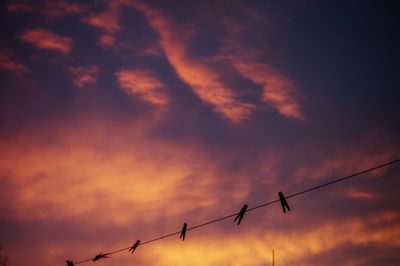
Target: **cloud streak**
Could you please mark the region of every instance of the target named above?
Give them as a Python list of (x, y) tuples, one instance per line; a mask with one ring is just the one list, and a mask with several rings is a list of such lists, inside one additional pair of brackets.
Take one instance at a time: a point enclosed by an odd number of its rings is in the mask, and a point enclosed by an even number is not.
[(55, 51), (67, 55), (69, 54), (72, 48), (73, 42), (70, 37), (62, 36), (50, 31), (40, 28), (28, 30), (23, 33), (19, 37), (22, 41), (27, 42), (33, 45), (39, 49), (50, 50)]
[(14, 53), (10, 50), (0, 50), (0, 68), (4, 69), (13, 73), (19, 76), (26, 74), (30, 72), (29, 68), (24, 64), (15, 58)]
[(120, 86), (128, 95), (137, 96), (144, 101), (156, 106), (164, 106), (169, 104), (170, 99), (166, 92), (166, 87), (152, 72), (144, 70), (127, 69), (121, 70), (115, 73), (116, 77)]
[(290, 118), (299, 119), (303, 119), (304, 117), (301, 111), (297, 97), (295, 97), (295, 93), (294, 84), (277, 71), (265, 64), (251, 62), (235, 58), (232, 62), (234, 66), (240, 74), (257, 84), (263, 87), (263, 91), (262, 100), (273, 107), (282, 115)]
[(95, 66), (88, 66), (86, 67), (69, 67), (68, 66), (67, 71), (71, 73), (73, 77), (73, 81), (77, 87), (82, 88), (92, 83), (95, 83), (100, 72), (100, 71), (99, 67)]
[[(394, 66), (383, 64), (390, 48), (385, 41), (353, 49), (368, 39), (377, 39), (368, 28), (381, 25), (391, 33), (390, 25), (367, 4), (362, 8), (355, 4), (328, 3), (341, 8), (326, 8), (318, 3), (244, 2), (193, 3), (189, 1), (172, 6), (159, 1), (116, 0), (111, 2), (85, 2), (86, 9), (63, 7), (78, 1), (8, 1), (0, 14), (5, 24), (14, 26), (0, 33), (0, 75), (3, 79), (0, 96), (0, 241), (12, 265), (58, 265), (69, 259), (75, 261), (130, 246), (139, 238), (143, 242), (180, 230), (184, 221), (191, 227), (237, 212), (246, 203), (250, 208), (278, 199), (278, 190), (290, 195), (398, 158), (400, 147), (396, 83)], [(111, 265), (242, 265), (257, 266), (269, 264), (273, 248), (279, 265), (344, 265), (349, 266), (400, 265), (400, 210), (398, 205), (400, 164), (393, 165), (287, 199), (292, 211), (283, 215), (279, 202), (247, 213), (238, 227), (231, 218), (188, 231), (184, 242), (176, 236), (142, 246), (132, 255), (125, 251), (99, 262)], [(332, 15), (347, 16), (344, 20), (358, 25), (343, 32), (343, 22), (323, 19)], [(306, 69), (298, 62), (305, 58), (311, 61)], [(366, 66), (356, 58), (368, 58), (372, 63)], [(329, 23), (328, 31), (318, 22)], [(364, 101), (356, 101), (362, 93)], [(334, 66), (347, 65), (345, 70)]]
[(151, 27), (159, 34), (161, 45), (169, 61), (182, 81), (190, 86), (195, 94), (205, 103), (213, 107), (216, 112), (221, 114), (225, 117), (234, 122), (239, 122), (246, 118), (250, 115), (253, 108), (251, 104), (241, 102), (237, 98), (234, 92), (222, 82), (218, 73), (204, 63), (199, 59), (191, 58), (188, 52), (187, 42), (190, 37), (190, 29), (181, 28), (179, 35), (175, 34), (176, 30), (179, 26), (175, 22), (158, 11), (142, 4), (135, 4), (134, 7), (143, 12)]
[(88, 6), (78, 3), (74, 3), (62, 0), (57, 1), (13, 1), (6, 4), (6, 7), (9, 12), (18, 13), (32, 13), (39, 14), (42, 16), (53, 19), (57, 18), (61, 18), (67, 16), (80, 14), (86, 12), (89, 8)]
[(107, 3), (103, 11), (96, 13), (92, 13), (83, 17), (80, 21), (95, 28), (100, 30), (101, 34), (98, 42), (101, 47), (106, 48), (111, 48), (115, 45), (117, 32), (121, 30), (120, 17), (120, 11), (121, 5), (118, 1), (116, 2), (111, 2)]

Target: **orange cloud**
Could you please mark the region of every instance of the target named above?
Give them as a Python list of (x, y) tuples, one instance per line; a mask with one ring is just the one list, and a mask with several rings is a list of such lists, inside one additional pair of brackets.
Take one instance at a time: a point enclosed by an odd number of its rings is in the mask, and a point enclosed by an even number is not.
[(141, 49), (138, 49), (137, 54), (140, 56), (160, 56), (162, 55), (162, 51), (158, 44), (148, 44), (148, 46)]
[[(364, 141), (358, 145), (342, 147), (339, 146), (332, 150), (323, 154), (317, 161), (311, 164), (307, 164), (300, 167), (293, 172), (293, 174), (297, 181), (303, 181), (306, 179), (321, 179), (331, 177), (333, 172), (338, 177), (346, 175), (372, 167), (392, 160), (398, 156), (398, 153), (396, 147), (384, 146), (385, 145), (376, 146), (372, 143), (368, 144)], [(378, 176), (385, 172), (385, 168), (367, 174), (371, 176)], [(359, 198), (362, 194), (358, 194)], [(353, 194), (354, 197), (357, 194)]]
[(137, 96), (143, 100), (154, 105), (161, 106), (167, 105), (171, 101), (165, 91), (166, 86), (152, 73), (150, 71), (140, 70), (135, 70), (131, 69), (129, 70), (122, 70), (116, 73), (118, 80), (120, 86), (127, 94)]
[[(161, 39), (161, 45), (169, 61), (180, 78), (189, 85), (202, 101), (212, 106), (214, 110), (234, 122), (240, 122), (251, 114), (253, 107), (251, 104), (243, 103), (236, 99), (235, 93), (222, 82), (218, 73), (207, 65), (207, 63), (202, 63), (200, 59), (191, 58), (187, 50), (186, 44), (190, 36), (190, 30), (181, 27), (168, 18), (164, 16), (156, 10), (141, 4), (135, 4), (134, 7), (143, 12), (152, 28), (157, 31)], [(180, 34), (176, 34), (178, 28), (180, 28)]]
[[(31, 260), (44, 260), (48, 265), (69, 258), (78, 260), (90, 257), (99, 251), (107, 252), (125, 247), (137, 238), (145, 240), (179, 230), (184, 220), (193, 225), (231, 213), (248, 199), (254, 188), (245, 170), (227, 174), (221, 167), (228, 155), (220, 156), (201, 143), (189, 142), (182, 143), (154, 138), (152, 134), (160, 121), (150, 116), (134, 121), (101, 121), (97, 119), (83, 120), (76, 125), (65, 124), (43, 132), (30, 132), (23, 135), (15, 135), (10, 139), (1, 139), (0, 162), (0, 208), (13, 210), (2, 213), (3, 219), (29, 223), (33, 220), (40, 224), (50, 220), (53, 227), (68, 222), (86, 232), (93, 232), (73, 242), (67, 236), (60, 241), (48, 239), (36, 245), (45, 256)], [(293, 199), (289, 204), (295, 207), (287, 217), (282, 215), (278, 205), (247, 214), (244, 221), (239, 228), (229, 220), (188, 232), (187, 240), (183, 242), (176, 237), (140, 247), (134, 256), (123, 253), (113, 255), (109, 262), (115, 265), (126, 265), (134, 262), (138, 265), (257, 265), (270, 261), (271, 248), (276, 249), (276, 257), (282, 265), (307, 265), (304, 259), (336, 248), (349, 243), (355, 246), (376, 243), (384, 247), (399, 247), (400, 228), (396, 222), (400, 216), (397, 211), (383, 212), (373, 209), (362, 217), (353, 217), (346, 212), (345, 216), (337, 219), (327, 218), (320, 225), (303, 226), (315, 218), (304, 215), (304, 204), (316, 202), (305, 197), (297, 202)], [(281, 159), (268, 160), (271, 165), (264, 170), (271, 172)], [(25, 256), (18, 258), (14, 252), (11, 256), (13, 261), (29, 263)], [(323, 219), (324, 213), (322, 208), (318, 212), (318, 219)], [(251, 163), (258, 159), (251, 157)], [(115, 236), (119, 230), (122, 234)]]
[(295, 92), (294, 85), (285, 77), (277, 71), (265, 64), (257, 63), (239, 59), (241, 58), (235, 58), (232, 62), (233, 65), (240, 74), (257, 84), (263, 87), (263, 95), (262, 97), (263, 101), (271, 105), (281, 114), (289, 118), (302, 119), (303, 117)]
[[(106, 123), (88, 120), (82, 121), (77, 127), (63, 126), (44, 140), (40, 133), (31, 132), (28, 136), (16, 136), (12, 141), (2, 140), (1, 144), (3, 148), (0, 153), (0, 180), (13, 188), (7, 192), (0, 188), (0, 199), (7, 198), (8, 206), (14, 210), (4, 215), (24, 220), (28, 219), (61, 219), (72, 218), (86, 221), (95, 217), (97, 212), (107, 209), (107, 215), (96, 221), (89, 221), (93, 225), (103, 226), (109, 224), (124, 225), (134, 222), (156, 223), (159, 216), (175, 219), (186, 212), (198, 209), (218, 206), (220, 197), (228, 193), (233, 202), (247, 196), (249, 189), (246, 185), (250, 181), (237, 182), (236, 186), (225, 192), (218, 192), (218, 187), (225, 183), (217, 178), (220, 174), (216, 157), (197, 144), (190, 145), (169, 143), (152, 138), (150, 133), (153, 129), (154, 118), (144, 118), (132, 125), (120, 123), (115, 121)], [(204, 212), (197, 217), (206, 217), (210, 212)], [(136, 213), (146, 212), (145, 216), (137, 217)], [(215, 210), (225, 211), (222, 205)], [(224, 208), (230, 208), (228, 203)]]
[(38, 28), (40, 29), (36, 29), (28, 30), (18, 37), (24, 41), (30, 43), (40, 49), (43, 49), (56, 51), (66, 55), (71, 51), (73, 42), (71, 38), (64, 36), (57, 35), (57, 34), (47, 30)]
[(362, 200), (377, 200), (379, 196), (373, 193), (366, 192), (360, 191), (350, 191), (346, 193), (348, 197), (357, 199)]
[(102, 32), (99, 39), (99, 45), (104, 48), (112, 48), (115, 44), (116, 38), (116, 34), (121, 28), (120, 21), (120, 11), (121, 3), (117, 2), (108, 2), (106, 8), (101, 12), (92, 14), (85, 17), (81, 19), (82, 22), (98, 29)]
[(26, 66), (14, 57), (12, 51), (8, 50), (1, 50), (0, 53), (0, 68), (1, 68), (14, 73), (17, 75), (21, 76), (22, 75), (30, 72), (27, 66)]
[(115, 43), (116, 39), (112, 34), (102, 34), (99, 39), (99, 45), (104, 48), (113, 47)]
[[(396, 225), (390, 228), (382, 227), (374, 227), (369, 223), (364, 221), (371, 219), (372, 215), (367, 218), (356, 218), (344, 219), (339, 223), (328, 222), (303, 232), (294, 230), (288, 233), (275, 230), (269, 227), (255, 231), (249, 226), (242, 224), (245, 229), (223, 234), (215, 230), (208, 228), (212, 232), (189, 232), (187, 240), (183, 243), (175, 239), (148, 246), (144, 246), (140, 252), (145, 252), (143, 264), (184, 265), (192, 265), (196, 266), (209, 265), (265, 265), (271, 262), (272, 249), (275, 249), (275, 260), (281, 265), (309, 265), (306, 259), (320, 253), (327, 252), (343, 245), (362, 246), (370, 244), (377, 244), (389, 247), (398, 248), (400, 244), (397, 238), (400, 234), (400, 226)], [(325, 261), (337, 261), (338, 258), (326, 257)], [(233, 226), (227, 223), (226, 227)]]
[(119, 18), (118, 10), (116, 8), (112, 8), (103, 12), (91, 15), (82, 19), (82, 23), (83, 22), (89, 25), (100, 29), (109, 32), (114, 32), (119, 30), (120, 29)]
[(91, 83), (95, 83), (100, 72), (100, 69), (96, 66), (90, 66), (88, 67), (68, 67), (66, 70), (72, 74), (74, 83), (80, 88), (82, 88)]
[[(216, 60), (229, 62), (240, 75), (264, 89), (261, 97), (263, 102), (271, 106), (278, 111), (278, 113), (286, 117), (296, 119), (304, 119), (301, 109), (298, 92), (293, 82), (273, 65), (265, 59), (272, 59), (271, 51), (268, 51), (268, 47), (265, 38), (268, 38), (268, 34), (260, 39), (257, 32), (263, 32), (268, 33), (272, 25), (266, 18), (265, 14), (259, 12), (254, 6), (243, 4), (240, 8), (240, 13), (243, 17), (239, 21), (237, 17), (228, 14), (222, 18), (218, 18), (218, 22), (223, 26), (225, 30), (220, 38), (222, 54), (216, 56)], [(251, 38), (252, 42), (243, 41)]]
[(62, 0), (56, 1), (15, 1), (7, 3), (6, 7), (9, 12), (20, 13), (36, 13), (48, 18), (57, 18), (72, 15), (80, 14), (88, 10), (88, 6), (78, 3), (74, 3)]

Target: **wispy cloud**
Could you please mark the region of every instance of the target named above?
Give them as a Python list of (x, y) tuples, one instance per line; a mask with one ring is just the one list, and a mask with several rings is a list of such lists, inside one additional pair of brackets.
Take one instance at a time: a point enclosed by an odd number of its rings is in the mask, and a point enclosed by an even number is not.
[(24, 33), (19, 36), (20, 39), (31, 44), (40, 49), (51, 50), (56, 51), (65, 55), (69, 54), (72, 48), (73, 42), (71, 38), (65, 36), (61, 36), (55, 33), (44, 29), (39, 28), (25, 31)]
[(104, 48), (110, 48), (115, 45), (116, 37), (116, 33), (121, 29), (120, 18), (120, 9), (121, 5), (118, 1), (116, 2), (111, 2), (107, 3), (103, 11), (97, 13), (93, 13), (86, 16), (81, 19), (82, 22), (100, 30), (101, 34), (99, 38), (99, 45)]
[[(265, 265), (271, 261), (272, 249), (275, 249), (276, 260), (282, 265), (336, 265), (339, 257), (328, 255), (329, 251), (345, 246), (360, 247), (377, 244), (392, 248), (399, 247), (396, 238), (400, 233), (400, 227), (396, 225), (389, 229), (384, 227), (384, 223), (377, 227), (373, 227), (367, 221), (374, 216), (369, 215), (367, 219), (354, 218), (344, 219), (339, 222), (328, 222), (303, 232), (289, 230), (284, 233), (275, 227), (265, 227), (257, 233), (248, 226), (245, 231), (222, 235), (217, 232), (213, 232), (203, 236), (196, 233), (196, 240), (181, 245), (176, 241), (170, 241), (165, 245), (156, 245), (149, 247), (152, 254), (146, 259), (147, 263), (161, 262), (170, 265), (241, 265)], [(313, 257), (314, 263), (319, 254), (325, 254), (323, 263), (315, 264), (308, 258)], [(380, 253), (375, 251), (373, 256), (363, 256), (368, 257), (365, 261)], [(344, 265), (356, 265), (352, 263)], [(180, 254), (191, 254), (184, 256)], [(398, 218), (393, 220), (398, 221)]]
[(166, 86), (151, 72), (146, 70), (126, 69), (127, 70), (122, 70), (116, 73), (120, 87), (129, 95), (137, 96), (143, 100), (154, 105), (161, 106), (167, 105), (171, 101), (165, 90)]
[(116, 39), (114, 35), (110, 34), (102, 34), (99, 38), (98, 44), (102, 47), (105, 48), (109, 48), (114, 46)]
[[(262, 88), (261, 100), (275, 109), (282, 115), (289, 118), (300, 119), (304, 118), (301, 108), (300, 103), (299, 91), (289, 77), (280, 71), (278, 67), (268, 61), (280, 61), (278, 60), (271, 60), (273, 57), (266, 44), (264, 39), (269, 37), (267, 36), (258, 37), (258, 32), (262, 31), (268, 33), (272, 27), (260, 13), (261, 12), (253, 8), (241, 9), (241, 14), (247, 19), (239, 20), (236, 17), (230, 16), (218, 19), (225, 30), (221, 40), (222, 45), (220, 58), (229, 61), (239, 74)], [(251, 43), (242, 41), (245, 39), (253, 39)]]
[(118, 11), (117, 7), (110, 7), (110, 8), (103, 11), (99, 13), (89, 15), (89, 16), (83, 18), (82, 21), (83, 22), (89, 25), (100, 29), (109, 32), (114, 32), (119, 30), (121, 26), (120, 27), (119, 20)]
[(0, 68), (10, 71), (20, 76), (22, 75), (30, 72), (28, 67), (17, 59), (15, 57), (12, 51), (10, 50), (0, 50)]
[(263, 87), (263, 91), (262, 100), (266, 103), (272, 106), (282, 115), (290, 118), (301, 119), (303, 118), (303, 116), (293, 83), (288, 78), (284, 76), (276, 70), (265, 64), (243, 60), (239, 58), (235, 58), (231, 61), (233, 65), (241, 75), (251, 80), (255, 83)]
[(63, 0), (53, 1), (49, 1), (43, 0), (45, 1), (15, 1), (7, 3), (6, 7), (9, 12), (20, 13), (35, 13), (45, 17), (53, 19), (56, 18), (64, 17), (69, 15), (73, 15), (80, 14), (88, 10), (89, 6), (80, 3), (76, 3), (70, 2)]
[[(157, 10), (151, 8), (142, 4), (135, 4), (134, 7), (143, 12), (151, 27), (159, 34), (162, 47), (169, 61), (180, 78), (193, 89), (194, 93), (204, 102), (212, 106), (215, 111), (235, 122), (239, 122), (249, 116), (253, 108), (252, 104), (243, 103), (237, 99), (234, 91), (224, 84), (216, 71), (209, 67), (207, 63), (202, 63), (200, 59), (191, 58), (188, 51), (187, 44), (191, 30), (176, 24), (173, 20), (165, 16)], [(176, 34), (177, 28), (180, 28), (180, 34)]]
[(100, 71), (99, 67), (95, 66), (90, 66), (86, 67), (68, 67), (66, 70), (72, 74), (74, 83), (80, 88), (82, 88), (91, 83), (97, 82), (97, 78), (100, 72)]

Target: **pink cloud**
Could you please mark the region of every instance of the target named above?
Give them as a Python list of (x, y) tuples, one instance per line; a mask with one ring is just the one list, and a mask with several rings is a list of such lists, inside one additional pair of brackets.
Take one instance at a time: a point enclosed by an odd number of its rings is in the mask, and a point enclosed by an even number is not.
[(127, 94), (137, 96), (143, 100), (154, 105), (161, 106), (167, 105), (170, 101), (169, 97), (165, 91), (166, 86), (152, 73), (150, 71), (140, 70), (131, 70), (122, 70), (116, 73), (118, 80), (120, 86)]
[(244, 60), (240, 58), (234, 58), (232, 62), (233, 65), (240, 74), (257, 84), (263, 87), (263, 91), (262, 100), (275, 108), (280, 114), (290, 118), (301, 119), (303, 118), (303, 116), (297, 96), (295, 92), (295, 87), (291, 81), (276, 70), (265, 64)]
[(72, 48), (73, 41), (70, 37), (62, 36), (52, 32), (44, 29), (39, 28), (37, 29), (28, 30), (18, 37), (24, 41), (30, 43), (39, 49), (43, 49), (56, 51), (66, 55), (68, 54)]
[[(240, 9), (243, 18), (239, 21), (237, 17), (228, 14), (222, 17), (217, 18), (218, 23), (225, 29), (220, 38), (221, 48), (221, 53), (215, 56), (215, 60), (220, 61), (227, 62), (243, 77), (251, 81), (262, 88), (262, 93), (261, 98), (263, 102), (273, 107), (280, 114), (286, 117), (296, 119), (303, 119), (304, 117), (301, 109), (299, 92), (294, 83), (286, 75), (270, 62), (276, 62), (280, 59), (275, 59), (273, 53), (268, 48), (266, 40), (269, 36), (258, 37), (258, 32), (262, 31), (268, 35), (269, 30), (272, 30), (272, 26), (264, 14), (260, 13), (254, 6), (243, 4)], [(247, 39), (251, 39), (253, 42), (243, 42)], [(270, 59), (267, 62), (266, 58)]]
[(99, 39), (99, 45), (104, 48), (113, 47), (115, 43), (116, 39), (112, 34), (102, 34)]
[(10, 71), (20, 76), (20, 75), (25, 74), (30, 72), (27, 66), (26, 66), (21, 62), (15, 58), (11, 50), (3, 50), (1, 51), (0, 52), (0, 68)]
[[(246, 171), (231, 171), (221, 168), (229, 152), (221, 151), (224, 155), (218, 156), (214, 148), (197, 142), (172, 142), (164, 138), (153, 138), (152, 133), (159, 123), (148, 116), (135, 121), (115, 119), (107, 122), (97, 116), (77, 122), (45, 127), (45, 131), (30, 131), (23, 134), (14, 134), (11, 139), (0, 139), (0, 179), (5, 186), (0, 186), (0, 206), (3, 210), (3, 219), (29, 228), (10, 226), (11, 236), (18, 244), (7, 253), (16, 265), (51, 265), (69, 258), (77, 261), (93, 256), (95, 251), (109, 252), (125, 247), (138, 238), (144, 241), (179, 230), (183, 220), (191, 226), (234, 212), (253, 192), (252, 180), (246, 177)], [(229, 220), (189, 232), (187, 242), (178, 241), (178, 236), (141, 247), (133, 257), (127, 252), (115, 254), (107, 263), (115, 265), (219, 265), (226, 263), (244, 265), (261, 265), (270, 259), (271, 249), (275, 249), (280, 263), (290, 265), (309, 265), (304, 260), (314, 255), (323, 254), (343, 245), (365, 246), (373, 242), (384, 248), (392, 247), (398, 248), (400, 231), (398, 211), (383, 211), (373, 206), (360, 216), (343, 210), (345, 206), (337, 206), (327, 210), (326, 205), (318, 207), (318, 200), (313, 197), (300, 197), (289, 201), (294, 210), (289, 214), (283, 215), (278, 204), (246, 214), (244, 221), (239, 228)], [(27, 256), (18, 256), (21, 246), (26, 247), (35, 242), (34, 249), (27, 249)], [(258, 155), (264, 159), (266, 155), (252, 154), (244, 162), (253, 164)], [(264, 192), (258, 199), (263, 203), (274, 196)], [(322, 194), (315, 196), (322, 201), (331, 200)], [(268, 152), (274, 156), (281, 153), (281, 149)], [(337, 220), (325, 215), (334, 211)], [(268, 160), (272, 167), (280, 162)], [(284, 173), (286, 169), (278, 168), (278, 172)], [(333, 255), (325, 259), (335, 260)], [(394, 175), (389, 184), (397, 179)], [(310, 168), (316, 168), (315, 164), (310, 164)], [(70, 237), (72, 231), (76, 237)]]
[[(344, 176), (359, 171), (390, 161), (399, 156), (398, 151), (399, 150), (398, 145), (394, 145), (396, 139), (385, 132), (378, 133), (371, 131), (364, 134), (359, 143), (355, 143), (352, 145), (337, 145), (327, 151), (323, 151), (320, 156), (316, 156), (316, 161), (304, 165), (300, 167), (293, 172), (296, 181), (305, 182), (303, 181), (308, 179), (315, 180), (324, 179), (333, 175), (337, 177)], [(373, 176), (379, 176), (385, 173), (386, 168), (382, 168), (369, 173), (366, 175)], [(348, 196), (357, 196), (362, 197), (360, 193), (352, 191)]]
[[(187, 44), (191, 34), (191, 29), (185, 28), (179, 25), (156, 10), (145, 5), (136, 3), (134, 7), (143, 12), (151, 27), (159, 34), (162, 47), (169, 61), (174, 68), (179, 77), (192, 88), (194, 93), (205, 103), (213, 107), (215, 111), (221, 114), (233, 122), (239, 122), (249, 116), (253, 108), (252, 104), (243, 103), (238, 100), (233, 90), (232, 90), (222, 82), (219, 74), (205, 63), (198, 59), (191, 58), (188, 51)], [(179, 34), (176, 33), (179, 27)]]
[(346, 196), (360, 200), (368, 200), (373, 201), (371, 200), (376, 200), (378, 199), (378, 195), (373, 193), (366, 192), (360, 191), (350, 191), (346, 193)]
[(72, 15), (80, 14), (88, 10), (89, 6), (78, 3), (74, 3), (62, 0), (57, 1), (18, 1), (7, 3), (6, 7), (9, 12), (20, 13), (36, 13), (48, 18), (57, 18)]
[(107, 32), (114, 32), (119, 30), (120, 28), (118, 11), (115, 7), (111, 9), (107, 10), (100, 13), (89, 15), (89, 16), (82, 19), (82, 23), (83, 22), (91, 26), (98, 28)]
[(82, 22), (100, 30), (101, 34), (99, 40), (99, 45), (103, 48), (107, 49), (113, 47), (115, 44), (116, 39), (115, 34), (121, 29), (120, 20), (120, 10), (121, 3), (117, 2), (109, 2), (104, 10), (98, 13), (94, 13), (82, 18), (81, 20)]
[(100, 69), (96, 66), (90, 66), (88, 67), (70, 67), (66, 69), (72, 74), (74, 83), (80, 88), (82, 88), (91, 83), (95, 83), (100, 72)]
[(148, 46), (138, 50), (137, 52), (138, 56), (157, 56), (155, 57), (162, 55), (162, 51), (161, 47), (160, 47), (156, 44), (148, 44)]

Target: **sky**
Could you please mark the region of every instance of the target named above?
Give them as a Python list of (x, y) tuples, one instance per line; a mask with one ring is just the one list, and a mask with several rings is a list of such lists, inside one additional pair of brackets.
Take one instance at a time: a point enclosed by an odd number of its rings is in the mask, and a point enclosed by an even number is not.
[[(397, 1), (316, 1), (312, 0), (274, 1), (143, 1), (131, 0), (97, 1), (2, 1), (0, 5), (0, 243), (10, 266), (31, 265), (66, 265), (65, 260), (77, 261), (130, 246), (138, 239), (144, 241), (180, 230), (185, 221), (189, 227), (237, 212), (246, 203), (251, 207), (277, 199), (279, 190), (288, 195), (396, 159), (400, 159), (399, 54)], [(342, 265), (347, 266), (400, 265), (400, 163), (287, 200), (292, 210), (284, 215), (278, 203), (247, 213), (238, 227), (229, 219), (187, 232), (185, 242), (176, 236), (141, 246), (132, 254), (125, 251), (95, 262), (96, 265), (225, 266), (271, 266), (272, 249), (275, 251), (275, 265)]]

